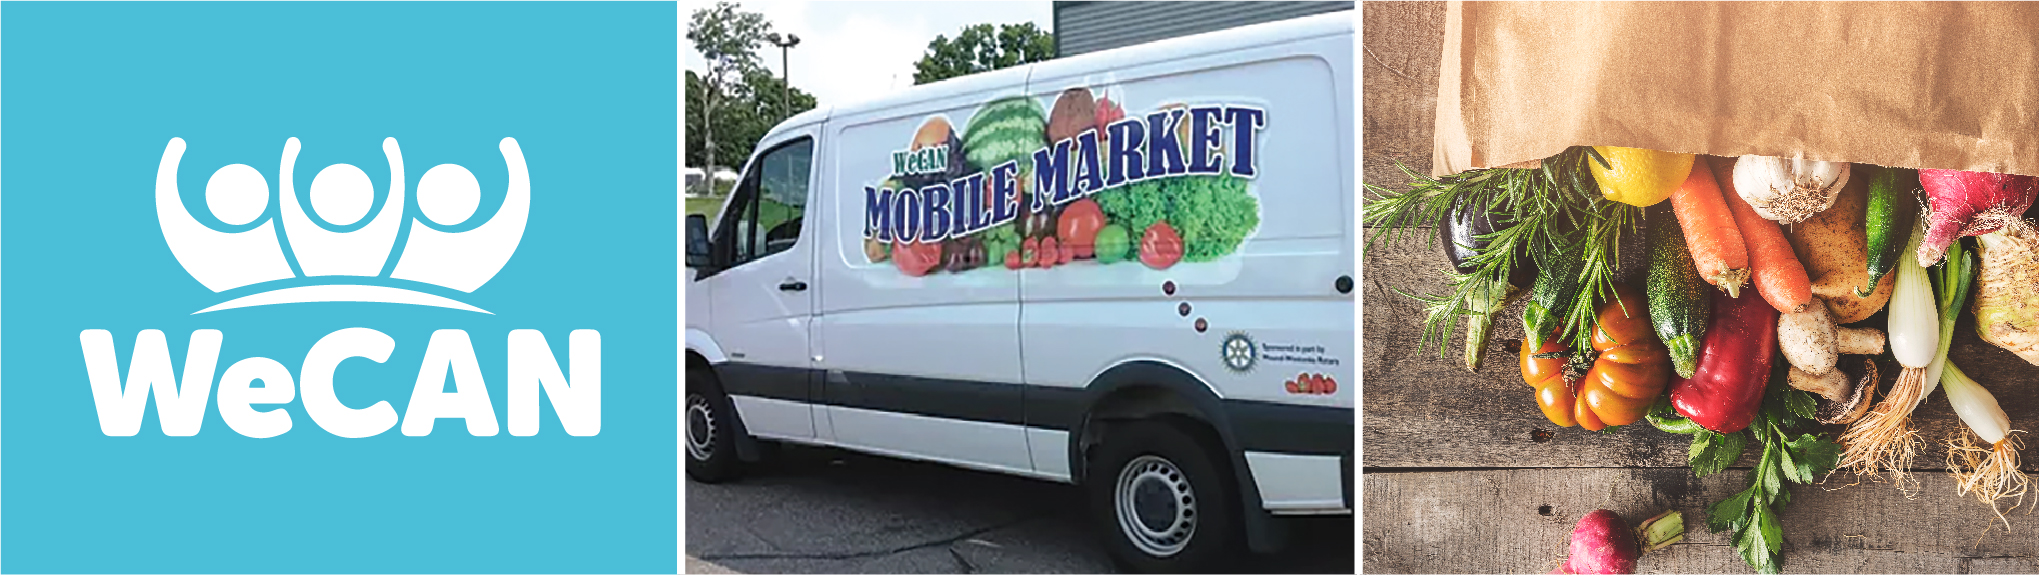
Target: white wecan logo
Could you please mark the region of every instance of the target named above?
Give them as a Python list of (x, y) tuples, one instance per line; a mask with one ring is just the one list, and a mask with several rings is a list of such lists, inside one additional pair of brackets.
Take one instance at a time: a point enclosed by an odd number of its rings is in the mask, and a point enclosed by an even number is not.
[[(381, 275), (405, 221), (405, 170), (397, 139), (385, 138), (382, 147), (388, 162), (390, 188), (379, 214), (368, 214), (376, 192), (366, 173), (351, 164), (334, 164), (319, 170), (309, 186), (313, 214), (339, 228), (367, 221), (351, 231), (333, 231), (315, 222), (298, 200), (293, 174), (301, 142), (293, 137), (284, 142), (277, 193), (283, 240), (276, 234), (274, 219), (235, 233), (212, 229), (186, 211), (177, 186), (178, 165), (187, 145), (181, 137), (169, 140), (158, 170), (155, 201), (162, 232), (174, 256), (191, 276), (213, 292), (302, 277), (325, 280), (316, 285), (295, 285), (239, 297), (193, 313), (284, 303), (353, 301), (415, 304), (489, 313), (450, 298), (402, 288), (347, 280)], [(523, 236), (530, 204), (530, 181), (524, 157), (514, 137), (502, 139), (499, 146), (509, 174), (508, 191), (498, 212), (488, 221), (463, 232), (442, 231), (419, 221), (410, 221), (406, 242), (389, 277), (471, 293), (491, 279), (511, 258)], [(248, 226), (267, 213), (272, 195), (267, 180), (251, 165), (233, 164), (217, 169), (206, 184), (206, 205), (216, 219), (230, 226)], [(417, 203), (426, 220), (441, 227), (463, 225), (479, 206), (480, 188), (472, 172), (457, 164), (442, 164), (427, 170), (417, 185)], [(285, 260), (285, 242), (301, 274)]]
[[(366, 173), (350, 164), (334, 164), (319, 171), (310, 184), (311, 214), (302, 207), (295, 193), (294, 164), (301, 147), (297, 137), (286, 140), (278, 173), (280, 237), (274, 219), (257, 223), (269, 210), (272, 192), (260, 171), (241, 163), (216, 169), (206, 185), (206, 205), (215, 218), (238, 231), (216, 230), (186, 212), (176, 184), (178, 165), (187, 145), (182, 138), (170, 139), (158, 169), (155, 198), (159, 223), (172, 254), (189, 274), (214, 293), (286, 280), (291, 284), (239, 297), (193, 313), (287, 303), (362, 302), (411, 304), (491, 313), (447, 297), (361, 280), (380, 276), (401, 234), (405, 243), (388, 278), (471, 293), (497, 275), (519, 245), (528, 219), (531, 192), (527, 164), (515, 138), (503, 138), (499, 147), (509, 173), (508, 192), (492, 218), (458, 233), (437, 228), (463, 225), (479, 206), (480, 188), (473, 174), (460, 165), (442, 164), (427, 170), (417, 183), (417, 205), (431, 225), (412, 220), (405, 235), (405, 171), (396, 139), (383, 140), (391, 187), (379, 213), (370, 214), (375, 191)], [(385, 400), (357, 410), (339, 401), (333, 377), (341, 362), (357, 357), (380, 363), (390, 358), (396, 340), (376, 329), (349, 326), (321, 337), (305, 355), (295, 377), (282, 362), (251, 356), (218, 371), (224, 334), (215, 328), (192, 331), (180, 376), (172, 366), (166, 334), (153, 328), (137, 332), (123, 386), (111, 331), (83, 329), (80, 341), (101, 430), (107, 436), (136, 436), (152, 392), (164, 435), (195, 436), (204, 423), (208, 399), (217, 378), (219, 415), (233, 431), (254, 438), (274, 437), (292, 429), (292, 414), (281, 408), (258, 410), (253, 406), (293, 402), (302, 387), (305, 413), (327, 432), (346, 438), (372, 437), (399, 425), (398, 412)], [(597, 330), (579, 329), (568, 333), (568, 369), (564, 370), (540, 331), (519, 329), (507, 333), (508, 425), (511, 436), (536, 435), (541, 391), (550, 401), (565, 432), (575, 437), (600, 433), (601, 339)], [(472, 436), (495, 436), (500, 428), (470, 336), (460, 329), (439, 329), (431, 333), (400, 428), (404, 436), (430, 435), (437, 418), (459, 418)], [(295, 271), (286, 256), (286, 245), (296, 261)], [(454, 391), (444, 392), (450, 376)]]

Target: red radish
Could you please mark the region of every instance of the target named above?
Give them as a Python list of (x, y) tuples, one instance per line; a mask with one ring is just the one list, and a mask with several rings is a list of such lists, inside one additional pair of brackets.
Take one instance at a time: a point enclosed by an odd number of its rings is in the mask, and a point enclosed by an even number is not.
[(1568, 561), (1557, 568), (1551, 574), (1634, 574), (1640, 556), (1645, 553), (1658, 550), (1682, 540), (1684, 530), (1682, 514), (1674, 510), (1665, 512), (1645, 521), (1637, 529), (1632, 529), (1613, 511), (1599, 509), (1591, 512), (1580, 519), (1572, 533)]
[(1919, 173), (1920, 183), (1929, 201), (1928, 230), (1916, 254), (1921, 266), (1930, 267), (1942, 259), (1950, 244), (1960, 237), (1975, 236), (1991, 232), (2020, 217), (2034, 202), (2035, 194), (2039, 194), (2039, 178), (2019, 175), (1934, 169), (1921, 169)]
[(1634, 574), (1640, 552), (1633, 533), (1619, 516), (1607, 509), (1593, 510), (1580, 519), (1572, 534), (1568, 561), (1556, 572), (1579, 574)]

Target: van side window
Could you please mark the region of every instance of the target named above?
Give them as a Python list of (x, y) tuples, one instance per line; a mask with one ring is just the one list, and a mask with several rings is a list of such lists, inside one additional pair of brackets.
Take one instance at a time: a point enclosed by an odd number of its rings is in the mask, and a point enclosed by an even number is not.
[(763, 155), (739, 184), (733, 195), (729, 221), (724, 223), (733, 233), (719, 234), (734, 245), (727, 253), (731, 255), (729, 268), (790, 249), (798, 239), (808, 198), (812, 150), (812, 139), (800, 139), (779, 146)]

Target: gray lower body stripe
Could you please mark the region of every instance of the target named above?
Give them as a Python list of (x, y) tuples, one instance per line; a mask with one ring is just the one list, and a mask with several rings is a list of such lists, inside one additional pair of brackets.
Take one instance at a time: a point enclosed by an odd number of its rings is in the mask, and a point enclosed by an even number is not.
[[(716, 366), (726, 393), (809, 403), (970, 421), (1018, 425), (1069, 432), (1077, 428), (1093, 398), (1088, 389), (855, 372), (832, 372), (825, 376), (818, 370), (730, 362)], [(1228, 399), (1217, 402), (1241, 450), (1334, 455), (1353, 452), (1354, 409)]]

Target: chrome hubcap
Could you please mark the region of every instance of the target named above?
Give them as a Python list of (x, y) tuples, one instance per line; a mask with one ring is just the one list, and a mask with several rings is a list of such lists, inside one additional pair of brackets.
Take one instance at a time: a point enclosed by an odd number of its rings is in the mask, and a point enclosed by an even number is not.
[(687, 413), (687, 450), (690, 457), (699, 461), (706, 461), (713, 456), (716, 436), (718, 427), (706, 397), (698, 394), (690, 394), (688, 398)]
[(1182, 552), (1195, 532), (1197, 513), (1195, 494), (1187, 478), (1172, 462), (1158, 456), (1143, 455), (1127, 463), (1119, 474), (1114, 499), (1117, 522), (1124, 536), (1145, 554), (1157, 557), (1168, 557)]

